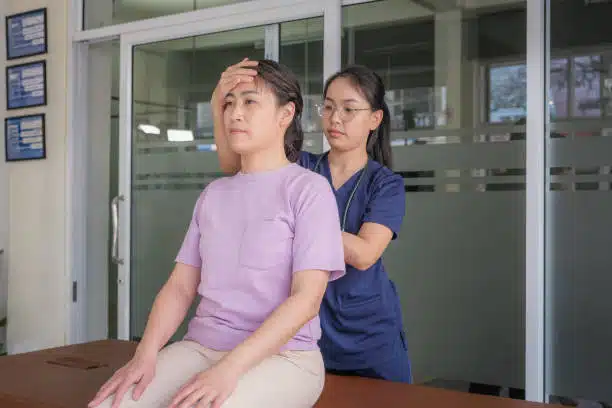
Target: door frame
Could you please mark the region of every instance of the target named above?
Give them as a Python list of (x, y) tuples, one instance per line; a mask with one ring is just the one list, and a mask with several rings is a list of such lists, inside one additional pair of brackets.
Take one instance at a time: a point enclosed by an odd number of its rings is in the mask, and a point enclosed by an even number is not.
[[(114, 39), (121, 39), (121, 54), (131, 58), (131, 47), (127, 49), (125, 41), (132, 41), (132, 46), (156, 40), (163, 31), (167, 39), (179, 37), (187, 30), (192, 35), (216, 32), (211, 28), (222, 21), (234, 20), (233, 28), (239, 28), (249, 20), (252, 25), (273, 24), (290, 8), (289, 20), (294, 20), (302, 12), (313, 7), (321, 10), (317, 15), (324, 16), (324, 80), (341, 67), (342, 6), (371, 2), (375, 0), (314, 0), (309, 2), (300, 0), (298, 6), (294, 0), (254, 0), (249, 2), (91, 29), (83, 29), (83, 0), (68, 0), (70, 5), (66, 43), (67, 77), (74, 79), (67, 82), (66, 100), (67, 108), (66, 218), (66, 256), (68, 267), (65, 284), (83, 294), (87, 283), (86, 222), (87, 214), (86, 179), (83, 173), (87, 148), (87, 110), (88, 102), (87, 87), (89, 83), (86, 72), (89, 44)], [(544, 90), (549, 80), (546, 68), (549, 58), (550, 0), (534, 0), (527, 3), (527, 59), (528, 79), (527, 94), (530, 114), (527, 121), (526, 160), (527, 173), (526, 216), (530, 228), (526, 228), (525, 312), (524, 316), (526, 325), (525, 381), (527, 400), (543, 402), (546, 398), (545, 389), (545, 356), (548, 339), (544, 339), (545, 313), (544, 252), (546, 248), (545, 235), (545, 208), (547, 179), (545, 163), (546, 156), (545, 139), (549, 125)], [(66, 342), (70, 344), (88, 341), (86, 330), (86, 298), (80, 294), (77, 300), (66, 297), (66, 313), (67, 319)], [(125, 182), (130, 180), (131, 144), (121, 159), (122, 167), (120, 192), (128, 192)], [(122, 62), (121, 76), (122, 102), (126, 104), (125, 92), (131, 91), (127, 81), (132, 67)], [(126, 144), (131, 118), (123, 109), (120, 123), (122, 143)], [(129, 263), (129, 244), (122, 240), (130, 228), (120, 230), (120, 255)], [(129, 225), (129, 195), (120, 208), (120, 219)], [(266, 17), (255, 22), (249, 13), (261, 15), (264, 9)], [(129, 302), (129, 285), (126, 292), (123, 301)], [(127, 331), (129, 336), (129, 309), (127, 309)], [(127, 338), (124, 330), (119, 336)]]
[[(119, 165), (119, 191), (118, 212), (119, 216), (118, 231), (118, 257), (120, 261), (118, 268), (118, 312), (117, 333), (119, 339), (130, 340), (131, 294), (131, 222), (132, 144), (133, 114), (132, 110), (133, 70), (133, 51), (136, 46), (152, 43), (258, 26), (273, 26), (285, 22), (323, 16), (324, 22), (324, 79), (340, 68), (341, 13), (340, 2), (330, 2), (326, 0), (300, 0), (300, 2), (281, 6), (274, 4), (266, 5), (267, 1), (257, 1), (247, 4), (241, 12), (227, 15), (223, 12), (226, 7), (211, 9), (206, 19), (161, 28), (149, 29), (120, 35), (120, 74)], [(273, 51), (270, 56), (279, 55)]]

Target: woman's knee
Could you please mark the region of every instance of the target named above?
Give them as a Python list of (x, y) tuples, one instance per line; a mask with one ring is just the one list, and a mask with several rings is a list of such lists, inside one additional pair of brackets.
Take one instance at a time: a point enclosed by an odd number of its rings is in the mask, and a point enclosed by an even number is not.
[[(117, 406), (120, 408), (138, 408), (138, 401), (133, 400), (132, 396), (133, 388), (131, 386), (121, 400), (120, 404)], [(115, 400), (116, 395), (112, 395), (105, 400), (96, 408), (111, 408)]]
[(321, 395), (324, 386), (325, 372), (322, 359), (318, 351), (307, 351), (305, 352), (287, 352), (276, 355), (266, 360), (243, 376), (234, 392), (222, 407), (227, 408), (242, 408), (254, 406), (264, 406), (270, 408), (303, 408), (312, 407)]

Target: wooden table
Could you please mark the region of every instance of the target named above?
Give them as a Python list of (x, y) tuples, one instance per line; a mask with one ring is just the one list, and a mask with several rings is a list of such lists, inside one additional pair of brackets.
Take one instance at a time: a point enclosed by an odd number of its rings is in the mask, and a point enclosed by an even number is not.
[[(10, 356), (0, 358), (0, 408), (85, 408), (102, 383), (106, 381), (115, 370), (127, 362), (134, 352), (135, 344), (130, 342), (107, 340)], [(327, 376), (326, 387), (316, 408), (430, 408), (540, 408), (546, 405), (502, 398), (463, 393), (421, 386), (398, 384), (389, 382), (357, 378)]]

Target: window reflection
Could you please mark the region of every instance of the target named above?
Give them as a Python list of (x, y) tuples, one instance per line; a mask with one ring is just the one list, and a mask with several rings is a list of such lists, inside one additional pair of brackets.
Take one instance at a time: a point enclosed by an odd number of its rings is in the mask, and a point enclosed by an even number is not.
[[(610, 115), (611, 111), (608, 107), (612, 90), (612, 81), (607, 86), (602, 80), (602, 73), (606, 73), (608, 68), (603, 63), (603, 55), (595, 54), (553, 58), (550, 63), (550, 78), (549, 107), (552, 120), (561, 120), (573, 118), (593, 118)], [(491, 65), (488, 70), (488, 93), (489, 109), (488, 122), (492, 124), (509, 123), (515, 123), (526, 116), (526, 64), (522, 63), (499, 65)]]
[(573, 115), (577, 117), (581, 116), (586, 117), (601, 116), (601, 82), (600, 71), (602, 67), (600, 55), (588, 55), (573, 58), (573, 64), (574, 68), (573, 79), (574, 94)]
[(500, 123), (507, 122), (514, 123), (526, 116), (526, 64), (515, 65), (491, 67), (489, 71), (489, 123)]

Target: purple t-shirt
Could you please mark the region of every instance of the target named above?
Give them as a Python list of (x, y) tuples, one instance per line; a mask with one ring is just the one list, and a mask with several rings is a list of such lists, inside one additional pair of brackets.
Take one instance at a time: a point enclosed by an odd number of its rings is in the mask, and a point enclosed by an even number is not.
[[(218, 179), (209, 184), (198, 198), (190, 225), (176, 261), (200, 268), (202, 277), (197, 291), (202, 297), (194, 318), (190, 321), (186, 337), (214, 350), (230, 351), (251, 335), (277, 307), (287, 299), (290, 294), (293, 273), (305, 270), (329, 270), (332, 281), (345, 274), (345, 266), (341, 230), (335, 197), (327, 180), (323, 177), (296, 164), (290, 164), (278, 170), (247, 174), (239, 173), (235, 176)], [(320, 322), (318, 316), (304, 326), (282, 350), (315, 350), (321, 334)]]

